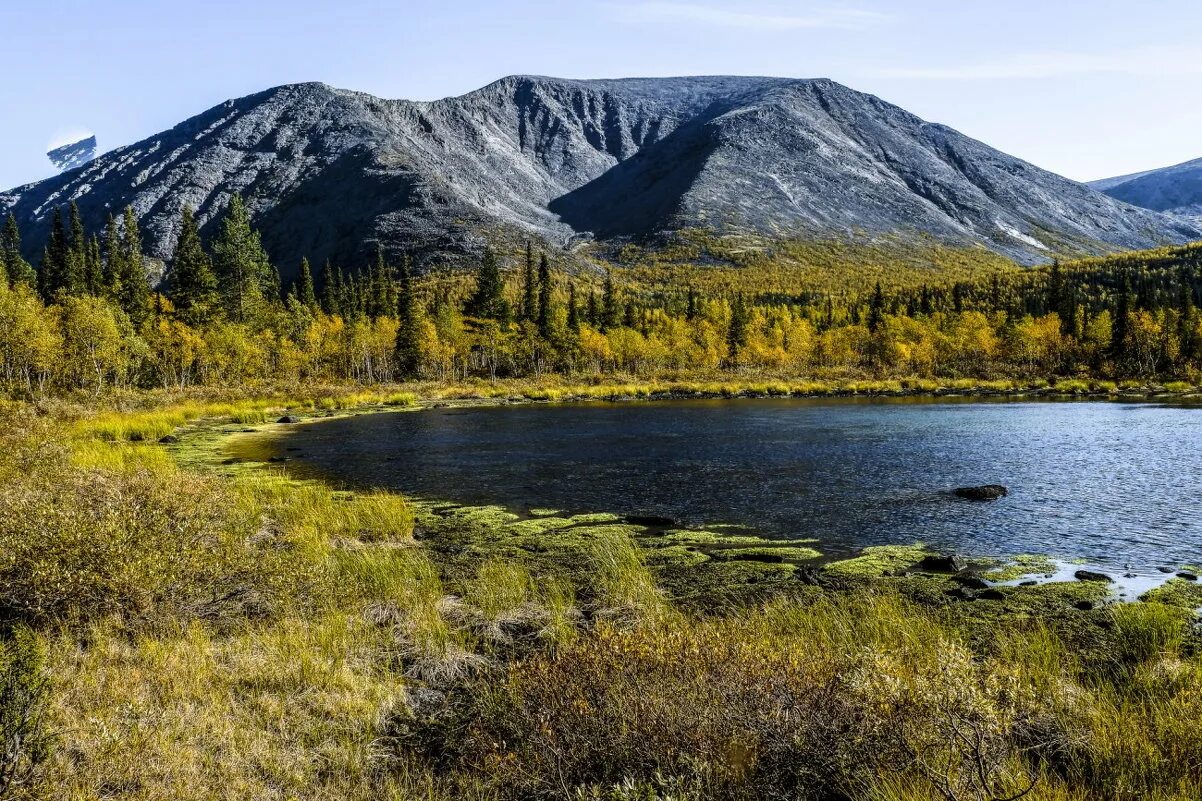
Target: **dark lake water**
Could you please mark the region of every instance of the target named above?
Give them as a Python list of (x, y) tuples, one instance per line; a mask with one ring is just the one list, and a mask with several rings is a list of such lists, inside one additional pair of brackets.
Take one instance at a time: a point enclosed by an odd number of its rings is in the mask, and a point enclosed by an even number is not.
[[(365, 415), (299, 426), (272, 446), (291, 457), (289, 469), (357, 488), (375, 487), (468, 504), (501, 504), (520, 511), (533, 507), (662, 515), (695, 527), (734, 523), (780, 538), (817, 538), (823, 551), (841, 555), (872, 544), (925, 542), (932, 546), (977, 556), (1040, 553), (1117, 567), (1129, 562), (1138, 569), (1202, 562), (1202, 408), (1099, 402), (991, 402), (789, 399), (483, 407)], [(965, 502), (949, 494), (954, 487), (990, 483), (1007, 484), (1011, 496), (993, 503)]]

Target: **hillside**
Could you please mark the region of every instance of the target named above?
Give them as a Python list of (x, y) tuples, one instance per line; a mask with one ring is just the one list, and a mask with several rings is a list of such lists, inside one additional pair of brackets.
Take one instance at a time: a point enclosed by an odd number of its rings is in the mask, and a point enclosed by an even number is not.
[(1090, 186), (1126, 203), (1176, 216), (1196, 225), (1202, 224), (1202, 158), (1166, 168), (1092, 182)]
[(77, 170), (0, 194), (0, 210), (16, 213), (30, 258), (40, 251), (54, 206), (76, 200), (89, 227), (96, 227), (108, 212), (131, 204), (140, 218), (148, 253), (165, 260), (175, 244), (180, 207), (191, 204), (208, 231), (234, 192), (245, 196), (269, 252), (287, 276), (303, 256), (358, 266), (380, 241), (390, 255), (413, 251), (427, 261), (479, 250), (485, 239), (539, 237), (559, 247), (593, 239), (617, 243), (692, 228), (792, 239), (845, 237), (868, 242), (882, 235), (919, 234), (949, 245), (979, 245), (1030, 264), (1060, 253), (1093, 253), (1187, 241), (1202, 236), (1194, 225), (1125, 204), (990, 148), (945, 126), (928, 123), (893, 105), (827, 80), (725, 77), (580, 81), (515, 75), (460, 97), (430, 102), (387, 100), (314, 83), (284, 86), (222, 104), (160, 134), (104, 155)]

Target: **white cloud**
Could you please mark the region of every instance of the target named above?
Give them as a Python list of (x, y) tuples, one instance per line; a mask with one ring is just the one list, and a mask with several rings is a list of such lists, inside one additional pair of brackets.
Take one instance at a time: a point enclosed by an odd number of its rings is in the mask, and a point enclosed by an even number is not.
[(872, 11), (842, 8), (816, 8), (803, 13), (778, 13), (770, 11), (734, 10), (701, 4), (669, 2), (615, 3), (609, 6), (624, 21), (640, 23), (690, 23), (723, 27), (777, 31), (805, 29), (834, 28), (853, 29), (862, 28), (888, 21), (890, 16)]
[(1150, 47), (1099, 54), (1059, 51), (1023, 53), (992, 60), (949, 67), (915, 68), (890, 68), (874, 71), (880, 77), (918, 79), (950, 80), (1035, 79), (1107, 74), (1165, 78), (1202, 75), (1202, 48), (1180, 47)]

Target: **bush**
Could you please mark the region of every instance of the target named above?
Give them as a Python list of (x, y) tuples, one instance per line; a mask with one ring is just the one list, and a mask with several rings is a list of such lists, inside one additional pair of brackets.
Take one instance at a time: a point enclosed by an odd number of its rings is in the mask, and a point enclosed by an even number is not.
[(14, 791), (31, 781), (50, 752), (52, 740), (45, 724), (48, 684), (45, 674), (43, 649), (40, 641), (30, 629), (21, 626), (10, 632), (0, 643), (0, 799), (10, 799)]

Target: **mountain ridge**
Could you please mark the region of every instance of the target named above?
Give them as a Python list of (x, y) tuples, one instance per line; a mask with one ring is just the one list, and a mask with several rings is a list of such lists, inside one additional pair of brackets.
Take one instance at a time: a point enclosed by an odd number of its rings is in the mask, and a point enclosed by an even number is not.
[(53, 207), (75, 200), (92, 228), (109, 212), (133, 204), (152, 256), (166, 260), (175, 242), (180, 207), (191, 204), (207, 233), (234, 192), (243, 194), (268, 250), (288, 273), (303, 256), (356, 266), (380, 243), (391, 256), (410, 251), (431, 261), (477, 252), (490, 237), (538, 237), (559, 248), (594, 239), (604, 242), (643, 239), (694, 226), (773, 237), (856, 237), (909, 232), (964, 246), (984, 246), (1030, 264), (1064, 251), (1094, 252), (1178, 242), (1202, 237), (1194, 225), (1130, 206), (1002, 153), (963, 134), (830, 80), (735, 76), (684, 76), (673, 78), (567, 79), (513, 74), (462, 95), (431, 101), (391, 100), (318, 82), (287, 84), (221, 103), (159, 134), (105, 154), (74, 172), (0, 193), (0, 211), (14, 211), (34, 253), (44, 239)]
[(1090, 186), (1112, 197), (1134, 205), (1181, 218), (1195, 224), (1202, 225), (1202, 157), (1162, 168), (1090, 182)]

